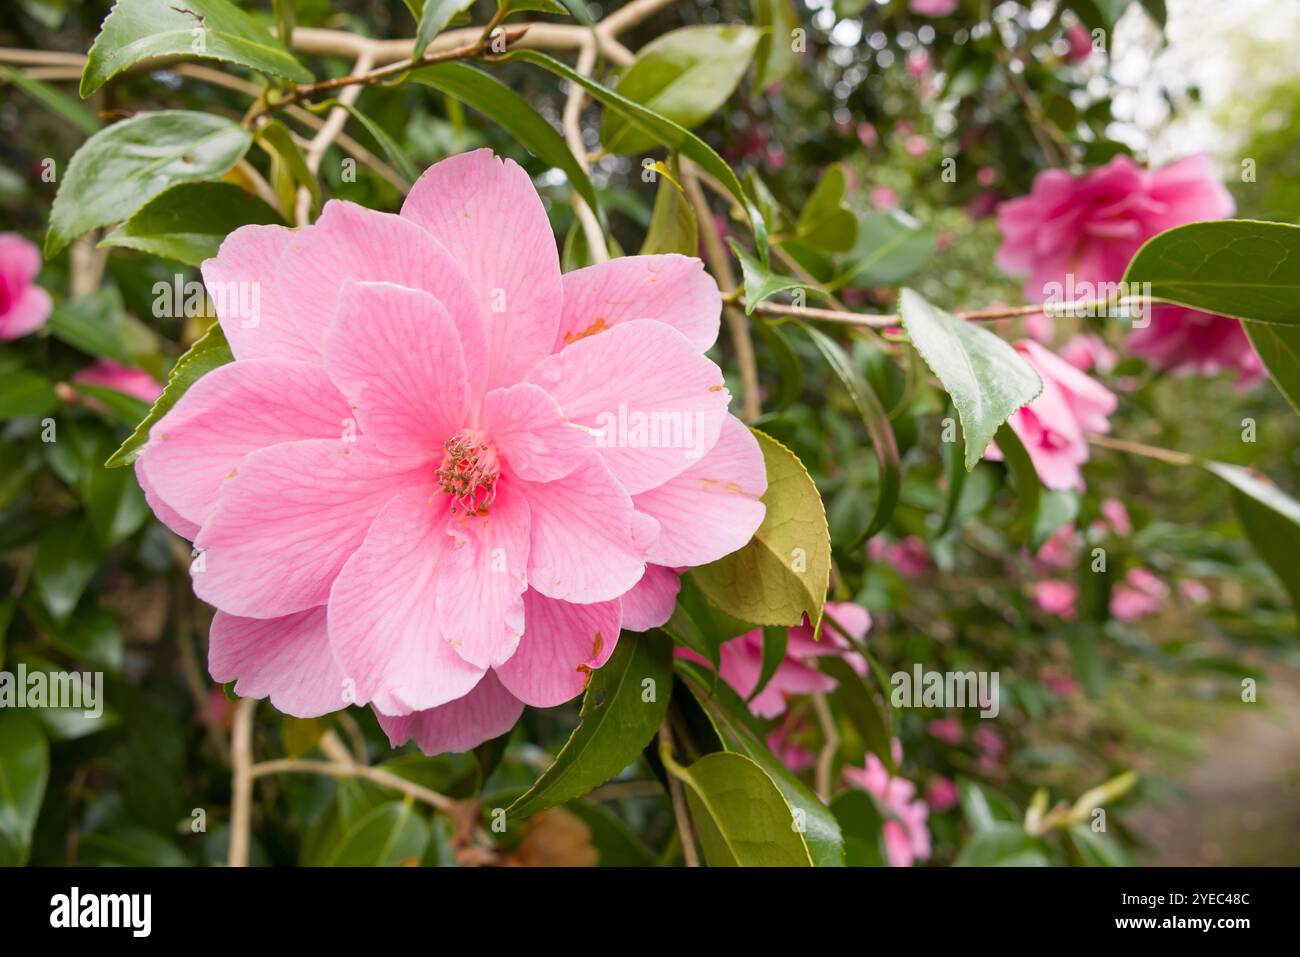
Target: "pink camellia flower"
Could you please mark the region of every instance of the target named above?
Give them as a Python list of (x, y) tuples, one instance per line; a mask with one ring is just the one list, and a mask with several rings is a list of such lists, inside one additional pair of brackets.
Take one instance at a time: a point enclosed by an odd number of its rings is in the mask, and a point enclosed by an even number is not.
[(1122, 621), (1132, 621), (1158, 612), (1169, 595), (1169, 587), (1146, 568), (1137, 567), (1129, 570), (1122, 581), (1115, 585), (1110, 597), (1109, 612), (1115, 618)]
[(746, 543), (761, 522), (766, 478), (757, 441), (729, 412), (721, 370), (704, 355), (719, 331), (720, 296), (698, 260), (679, 256), (631, 256), (562, 275), (553, 235), (538, 193), (521, 167), (481, 150), (444, 159), (419, 178), (397, 216), (334, 200), (310, 227), (246, 226), (234, 232), (201, 268), (236, 360), (203, 376), (153, 428), (136, 472), (156, 515), (201, 552), (191, 569), (195, 593), (218, 609), (211, 629), (209, 666), (214, 678), (297, 716), (316, 716), (352, 704), (371, 704), (394, 746), (413, 738), (424, 752), (464, 751), (511, 728), (525, 704), (546, 708), (572, 698), (611, 655), (623, 625), (637, 630), (662, 623), (671, 611), (678, 569), (712, 561)]
[(1061, 527), (1045, 542), (1035, 555), (1035, 561), (1043, 570), (1056, 570), (1071, 567), (1076, 563), (1080, 543), (1076, 528), (1072, 523)]
[(959, 719), (950, 717), (930, 720), (926, 726), (929, 734), (934, 738), (950, 745), (960, 744), (964, 737), (964, 729)]
[(1079, 590), (1077, 585), (1070, 582), (1055, 580), (1045, 580), (1033, 584), (1033, 598), (1038, 608), (1045, 613), (1067, 619), (1073, 619), (1076, 614), (1076, 604)]
[(908, 73), (917, 78), (924, 78), (933, 71), (933, 62), (930, 53), (923, 49), (918, 49), (911, 52), (906, 58), (905, 65)]
[(1093, 51), (1093, 43), (1091, 35), (1084, 24), (1075, 20), (1066, 30), (1065, 35), (1068, 42), (1069, 48), (1064, 57), (1067, 62), (1077, 64), (1086, 61), (1091, 55)]
[(1250, 386), (1265, 377), (1266, 371), (1238, 320), (1172, 305), (1152, 307), (1146, 327), (1132, 329), (1126, 338), (1125, 347), (1160, 370), (1176, 375), (1212, 375), (1227, 371), (1236, 372), (1238, 387)]
[(955, 807), (959, 801), (959, 795), (958, 788), (952, 780), (940, 775), (935, 775), (930, 780), (925, 791), (925, 799), (930, 808), (937, 813), (943, 813)]
[(1096, 371), (1105, 373), (1113, 369), (1116, 362), (1116, 354), (1096, 334), (1084, 333), (1072, 336), (1059, 350), (1060, 357), (1084, 372)]
[(888, 863), (894, 867), (909, 867), (917, 860), (928, 859), (931, 849), (927, 821), (929, 809), (923, 800), (915, 799), (916, 788), (912, 782), (898, 776), (891, 777), (883, 764), (875, 754), (867, 753), (864, 768), (844, 767), (844, 778), (850, 784), (868, 792), (877, 798), (888, 816), (884, 822), (883, 831)]
[(868, 122), (862, 122), (857, 125), (856, 130), (856, 134), (861, 144), (867, 147), (872, 147), (876, 145), (879, 139), (877, 130), (874, 125)]
[(899, 198), (897, 191), (890, 187), (881, 185), (872, 187), (868, 194), (871, 202), (876, 208), (888, 210), (897, 206)]
[(904, 145), (904, 150), (907, 155), (914, 159), (920, 158), (926, 155), (930, 148), (930, 142), (928, 138), (919, 134), (914, 134), (906, 138)]
[(867, 550), (869, 558), (888, 564), (905, 577), (912, 578), (919, 577), (934, 569), (927, 544), (918, 536), (910, 535), (896, 542), (887, 542), (877, 537), (869, 541)]
[(1105, 498), (1100, 505), (1101, 514), (1115, 535), (1122, 537), (1126, 537), (1132, 534), (1133, 529), (1130, 517), (1125, 506), (1120, 500), (1113, 498)]
[[(1079, 467), (1089, 459), (1089, 449), (1085, 436), (1088, 432), (1104, 433), (1109, 431), (1108, 417), (1118, 405), (1115, 395), (1099, 383), (1033, 340), (1021, 340), (1013, 345), (1039, 375), (1043, 383), (1043, 392), (1027, 405), (1016, 411), (1008, 421), (1024, 445), (1044, 486), (1057, 490), (1085, 487)], [(1001, 451), (991, 444), (985, 457), (1001, 461)]]
[(151, 404), (162, 394), (162, 384), (146, 371), (135, 367), (128, 367), (109, 359), (99, 359), (92, 365), (75, 373), (72, 377), (72, 383), (107, 387)]
[(1028, 275), (1023, 294), (1032, 301), (1047, 300), (1052, 294), (1049, 284), (1064, 284), (1070, 275), (1076, 284), (1120, 281), (1130, 259), (1144, 241), (1159, 232), (1186, 223), (1229, 216), (1235, 208), (1231, 197), (1213, 174), (1207, 156), (1193, 155), (1156, 170), (1144, 170), (1122, 153), (1103, 166), (1077, 176), (1061, 169), (1048, 169), (1037, 174), (1030, 195), (1003, 202), (997, 210), (1003, 241), (997, 256), (999, 265), (1013, 275)]
[(1179, 591), (1182, 596), (1195, 604), (1203, 604), (1209, 601), (1212, 595), (1204, 583), (1195, 579), (1183, 579), (1179, 584)]
[(777, 727), (767, 735), (766, 742), (773, 754), (792, 772), (800, 773), (812, 767), (815, 760), (813, 752), (794, 740), (794, 736), (805, 731), (806, 721), (794, 714), (788, 714)]
[[(833, 691), (837, 686), (837, 680), (817, 669), (815, 658), (832, 655), (842, 657), (860, 674), (866, 675), (867, 662), (829, 621), (823, 621), (820, 640), (815, 639), (810, 624), (789, 629), (785, 656), (764, 688), (748, 702), (751, 713), (763, 718), (775, 718), (786, 712), (788, 696)], [(743, 698), (749, 699), (762, 675), (763, 632), (756, 628), (721, 644), (719, 676)], [(861, 640), (870, 628), (870, 616), (866, 610), (853, 603), (827, 602), (824, 616), (833, 620), (856, 640)], [(689, 649), (677, 646), (673, 652), (679, 657), (705, 664), (705, 659)]]
[(41, 255), (37, 246), (17, 233), (0, 233), (0, 341), (9, 341), (28, 334), (43, 326), (52, 311), (52, 301), (48, 292), (33, 282), (41, 266)]
[(956, 10), (959, 0), (909, 0), (908, 10), (912, 13), (920, 16), (933, 17), (939, 17), (949, 15)]

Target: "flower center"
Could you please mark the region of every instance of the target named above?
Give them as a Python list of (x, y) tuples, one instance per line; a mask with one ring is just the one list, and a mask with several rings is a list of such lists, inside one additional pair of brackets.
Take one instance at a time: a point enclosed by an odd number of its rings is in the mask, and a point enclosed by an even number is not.
[(500, 475), (500, 464), (496, 451), (483, 431), (463, 428), (444, 443), (445, 453), (441, 465), (436, 473), (442, 490), (453, 497), (452, 513), (486, 514), (496, 495), (496, 484)]

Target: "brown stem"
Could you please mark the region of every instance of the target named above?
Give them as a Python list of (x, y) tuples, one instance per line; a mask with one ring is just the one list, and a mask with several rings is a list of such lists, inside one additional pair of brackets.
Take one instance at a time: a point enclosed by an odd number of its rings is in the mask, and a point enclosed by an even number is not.
[(660, 746), (660, 755), (666, 767), (670, 799), (687, 867), (700, 867), (700, 862), (694, 841), (694, 832), (681, 782), (677, 776), (678, 768), (672, 756), (673, 746), (673, 738), (668, 720), (666, 716), (659, 731)]
[(1136, 442), (1092, 433), (1088, 433), (1085, 437), (1089, 443), (1096, 446), (1138, 455), (1176, 465), (1185, 466), (1196, 464), (1196, 458), (1189, 454)]
[(232, 784), (232, 799), (228, 859), (228, 865), (235, 868), (248, 866), (250, 837), (253, 775), (252, 750), (253, 720), (257, 699), (245, 698), (237, 702), (234, 711), (231, 734)]

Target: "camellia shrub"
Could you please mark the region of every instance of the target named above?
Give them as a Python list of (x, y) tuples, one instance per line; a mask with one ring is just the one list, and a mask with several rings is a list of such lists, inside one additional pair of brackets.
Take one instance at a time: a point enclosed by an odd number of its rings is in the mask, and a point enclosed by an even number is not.
[(1164, 3), (771, 0), (603, 5), (543, 0), (365, 2), (176, 0), (25, 1), (0, 24), (0, 211), (0, 862), (46, 864), (1124, 865), (1152, 850), (1125, 816), (1162, 796), (1189, 722), (1257, 707), (1270, 662), (1294, 654), (1300, 547), (1295, 455), (1300, 389), (1300, 226), (1233, 215), (1281, 193), (1267, 171), (1195, 154), (1153, 159), (1116, 117), (1109, 47), (1118, 17), (1160, 37)]

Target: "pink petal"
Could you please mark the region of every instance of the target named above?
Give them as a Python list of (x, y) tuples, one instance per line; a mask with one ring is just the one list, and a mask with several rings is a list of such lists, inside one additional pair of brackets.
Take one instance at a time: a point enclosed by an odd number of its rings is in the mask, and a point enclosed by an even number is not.
[(531, 589), (525, 595), (526, 632), (514, 655), (495, 670), (507, 689), (526, 704), (536, 707), (551, 707), (569, 700), (584, 691), (592, 670), (599, 668), (608, 660), (618, 640), (621, 620), (620, 604), (618, 600), (580, 605), (550, 599)]
[(335, 316), (339, 292), (346, 281), (394, 283), (430, 293), (442, 303), (459, 331), (473, 395), (481, 395), (486, 356), (480, 298), (450, 254), (436, 239), (407, 219), (391, 214), (376, 212), (346, 201), (329, 201), (314, 226), (299, 232), (289, 245), (279, 266), (278, 281), (282, 296), (292, 296), (294, 318), (304, 336), (318, 351)]
[(278, 359), (258, 359), (233, 362), (216, 368), (196, 382), (151, 429), (149, 443), (138, 465), (157, 495), (189, 523), (201, 526), (215, 506), (222, 484), (234, 474), (247, 453), (273, 445), (308, 438), (341, 438), (352, 411), (323, 368), (306, 362)]
[(720, 369), (677, 331), (655, 320), (636, 320), (619, 324), (608, 332), (580, 340), (542, 361), (527, 377), (554, 397), (569, 420), (603, 432), (596, 442), (613, 475), (634, 495), (660, 485), (700, 460), (716, 443), (730, 399)]
[(571, 424), (563, 417), (558, 403), (539, 387), (528, 383), (520, 383), (505, 389), (498, 389), (486, 394), (483, 408), (485, 427), (497, 449), (517, 475), (530, 481), (544, 482), (553, 481), (569, 474), (583, 458), (596, 449), (596, 441), (590, 432)]
[(441, 564), (452, 549), (452, 540), (445, 532), (449, 500), (431, 485), (406, 489), (391, 500), (373, 522), (362, 545), (348, 558), (329, 595), (329, 630), (331, 644), (345, 676), (352, 682), (357, 703), (371, 703), (383, 714), (399, 715), (436, 707), (464, 696), (478, 683), (485, 670), (468, 664), (442, 638), (436, 606), (436, 589)]
[(436, 587), (437, 615), (443, 638), (463, 659), (480, 669), (505, 662), (515, 651), (525, 628), (524, 592), (527, 587), (527, 568), (530, 520), (528, 503), (518, 486), (502, 481), (487, 515), (468, 515), (462, 512), (449, 517), (444, 527), (453, 540), (451, 550), (439, 566)]
[(441, 706), (400, 716), (388, 716), (376, 710), (376, 717), (394, 747), (398, 747), (413, 739), (422, 752), (431, 756), (449, 752), (465, 752), (512, 729), (522, 712), (524, 704), (510, 694), (492, 672), (488, 672), (466, 695)]
[(632, 501), (597, 455), (591, 455), (565, 478), (549, 483), (523, 482), (532, 517), (528, 583), (547, 597), (578, 603), (605, 601), (621, 596), (640, 579), (645, 569), (645, 555), (658, 530), (655, 520), (635, 511)]
[(566, 345), (627, 321), (646, 318), (659, 320), (677, 329), (702, 353), (716, 342), (720, 323), (721, 299), (716, 283), (705, 271), (699, 259), (673, 254), (623, 257), (568, 273), (563, 276), (563, 311), (555, 347), (557, 351)]
[(160, 497), (150, 481), (143, 467), (144, 456), (136, 459), (134, 467), (136, 477), (148, 505), (159, 521), (176, 534), (191, 541), (197, 536), (200, 526), (184, 518)]
[(28, 334), (42, 327), (52, 312), (52, 300), (50, 295), (43, 287), (32, 285), (22, 290), (7, 312), (0, 316), (0, 341), (12, 340)]
[(325, 606), (319, 606), (289, 616), (267, 619), (244, 618), (218, 611), (213, 620), (209, 635), (209, 670), (214, 680), (223, 683), (236, 680), (235, 693), (242, 697), (261, 698), (269, 696), (272, 704), (281, 712), (302, 718), (315, 717), (345, 708), (352, 702), (345, 699), (343, 674), (335, 660), (328, 637)]
[(767, 486), (764, 459), (754, 436), (735, 416), (727, 415), (717, 444), (696, 464), (658, 487), (634, 496), (636, 507), (660, 521), (660, 534), (649, 552), (649, 561), (670, 566), (694, 566), (709, 563), (746, 545), (760, 525), (766, 510), (761, 500)]
[[(236, 230), (223, 241), (216, 256), (203, 262), (200, 267), (204, 282), (217, 309), (218, 319), (236, 359), (276, 358), (319, 362), (319, 355), (313, 340), (305, 337), (295, 316), (294, 297), (282, 299), (276, 277), (281, 258), (296, 234), (294, 230), (275, 225), (247, 225)], [(257, 309), (249, 309), (255, 300)]]
[(222, 489), (216, 508), (203, 526), (195, 543), (205, 554), (192, 570), (195, 591), (203, 600), (233, 614), (263, 618), (276, 617), (326, 603), (332, 582), (351, 554), (362, 544), (370, 524), (383, 505), (401, 490), (431, 481), (431, 465), (383, 454), (362, 436), (352, 443), (331, 439), (313, 439), (277, 445), (251, 453)]
[(680, 587), (680, 575), (672, 569), (648, 564), (644, 575), (633, 588), (621, 596), (623, 627), (631, 631), (644, 631), (661, 626), (672, 617)]
[(434, 165), (420, 177), (402, 205), (401, 216), (429, 230), (456, 258), (471, 282), (484, 318), (489, 351), (487, 389), (510, 385), (520, 380), (529, 368), (551, 351), (559, 321), (563, 298), (557, 249), (542, 202), (526, 172), (512, 161), (495, 158), (490, 150), (482, 149), (450, 157)]
[(385, 283), (357, 283), (349, 281), (340, 290), (337, 317), (326, 333), (323, 352), (330, 375), (352, 403), (364, 433), (386, 451), (394, 454), (431, 455), (465, 424), (469, 401), (466, 367), (455, 326), (443, 305), (428, 292)]

